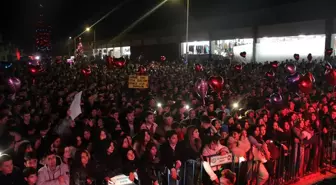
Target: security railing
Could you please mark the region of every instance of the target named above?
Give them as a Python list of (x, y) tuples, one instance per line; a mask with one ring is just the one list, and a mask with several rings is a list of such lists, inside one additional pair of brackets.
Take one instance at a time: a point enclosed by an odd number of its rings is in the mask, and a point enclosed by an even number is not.
[[(178, 171), (178, 178), (174, 180), (171, 176), (171, 171), (167, 168), (162, 172), (158, 171), (157, 173), (160, 185), (209, 185), (213, 183), (209, 176), (214, 174), (218, 177), (218, 181), (214, 184), (226, 185), (231, 183), (238, 185), (274, 185), (291, 184), (297, 182), (300, 178), (313, 173), (330, 171), (334, 168), (333, 163), (336, 159), (336, 139), (335, 141), (336, 130), (332, 130), (327, 133), (316, 133), (308, 140), (297, 142), (293, 140), (289, 142), (275, 143), (276, 148), (280, 155), (275, 155), (271, 152), (271, 158), (265, 163), (259, 160), (255, 160), (248, 157), (237, 157), (230, 153), (223, 155), (215, 155), (203, 157), (203, 160), (187, 160)], [(123, 183), (114, 182), (115, 185), (122, 185)], [(226, 172), (231, 172), (228, 178), (226, 176)]]

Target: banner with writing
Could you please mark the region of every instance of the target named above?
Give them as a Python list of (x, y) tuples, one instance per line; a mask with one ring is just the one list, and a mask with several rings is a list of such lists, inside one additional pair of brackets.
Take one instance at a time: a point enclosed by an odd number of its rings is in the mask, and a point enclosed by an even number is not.
[(210, 157), (209, 162), (211, 167), (220, 165), (227, 164), (232, 162), (232, 155), (230, 152), (229, 154), (221, 155), (217, 155)]
[(130, 88), (139, 89), (148, 88), (148, 83), (149, 77), (144, 75), (130, 75), (128, 81), (128, 87)]
[[(135, 184), (133, 182), (129, 180), (129, 176), (123, 175), (118, 175), (110, 179), (110, 182), (109, 180), (108, 185), (131, 185)], [(137, 173), (134, 173), (135, 177), (135, 179), (138, 179)]]

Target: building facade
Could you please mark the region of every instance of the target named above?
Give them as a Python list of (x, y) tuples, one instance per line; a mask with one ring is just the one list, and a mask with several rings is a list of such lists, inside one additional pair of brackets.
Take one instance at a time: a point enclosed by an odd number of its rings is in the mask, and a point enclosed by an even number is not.
[[(221, 17), (214, 17), (190, 22), (189, 27), (188, 49), (187, 47), (185, 33), (185, 25), (177, 25), (173, 27), (160, 30), (148, 31), (142, 34), (132, 35), (128, 35), (118, 40), (108, 40), (97, 41), (97, 48), (93, 53), (103, 55), (108, 55), (117, 57), (122, 56), (122, 52), (120, 48), (130, 48), (129, 53), (130, 57), (135, 59), (142, 55), (148, 59), (158, 59), (163, 55), (170, 59), (175, 59), (187, 53), (191, 56), (209, 56), (210, 59), (217, 55), (222, 57), (233, 56), (240, 60), (239, 53), (243, 51), (247, 52), (246, 62), (251, 61), (256, 61), (283, 60), (293, 58), (294, 53), (300, 54), (301, 58), (306, 57), (310, 52), (314, 59), (324, 58), (325, 48), (335, 48), (336, 19), (332, 12), (326, 10), (330, 4), (322, 2), (312, 1), (300, 1), (295, 3), (287, 4), (281, 6), (265, 8), (261, 10), (253, 10), (249, 12), (242, 12)], [(336, 4), (336, 1), (331, 4)]]

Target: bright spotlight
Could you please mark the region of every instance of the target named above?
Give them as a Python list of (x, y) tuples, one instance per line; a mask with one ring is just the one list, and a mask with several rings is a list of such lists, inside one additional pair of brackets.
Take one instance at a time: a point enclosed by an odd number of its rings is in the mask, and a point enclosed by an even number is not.
[(86, 30), (88, 33), (90, 31), (90, 27), (87, 27)]
[(40, 60), (40, 56), (35, 56), (35, 60)]
[(73, 37), (69, 37), (69, 40), (73, 39), (71, 38)]
[(157, 107), (162, 107), (162, 104), (161, 103), (157, 103)]
[(187, 110), (191, 107), (189, 105), (185, 105), (185, 107)]
[(236, 103), (233, 103), (233, 108), (236, 109), (240, 106), (239, 105), (236, 101)]

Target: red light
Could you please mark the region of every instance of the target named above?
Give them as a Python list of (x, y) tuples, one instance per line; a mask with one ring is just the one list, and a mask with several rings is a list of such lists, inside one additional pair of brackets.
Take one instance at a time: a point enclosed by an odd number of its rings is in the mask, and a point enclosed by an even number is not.
[(32, 73), (36, 73), (36, 69), (31, 69), (31, 71)]

